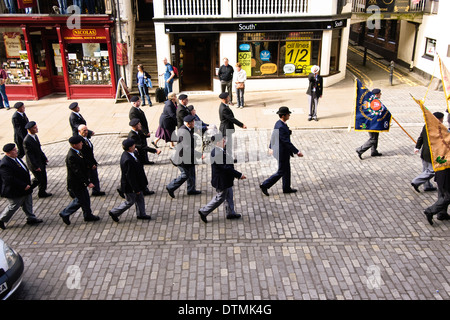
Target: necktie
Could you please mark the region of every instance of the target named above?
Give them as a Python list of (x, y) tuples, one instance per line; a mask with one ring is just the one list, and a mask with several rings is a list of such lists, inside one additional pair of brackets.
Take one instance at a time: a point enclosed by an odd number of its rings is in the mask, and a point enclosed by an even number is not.
[(25, 170), (27, 170), (25, 168), (21, 163), (17, 157), (15, 160), (19, 166), (20, 167)]

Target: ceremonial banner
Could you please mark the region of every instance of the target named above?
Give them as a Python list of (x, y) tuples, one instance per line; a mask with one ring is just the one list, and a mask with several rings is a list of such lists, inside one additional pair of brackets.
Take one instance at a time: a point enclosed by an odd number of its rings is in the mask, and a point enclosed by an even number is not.
[(440, 57), (439, 56), (439, 61), (441, 76), (443, 87), (444, 92), (447, 105), (447, 109), (450, 113), (449, 103), (450, 97), (450, 73), (446, 67), (445, 66)]
[(388, 132), (390, 127), (392, 116), (386, 107), (382, 103), (370, 90), (363, 86), (360, 80), (356, 79), (355, 83), (356, 89), (355, 118), (355, 131), (378, 132)]
[(417, 100), (413, 98), (419, 105), (422, 109), (427, 131), (428, 137), (428, 141), (430, 148), (431, 158), (434, 171), (439, 171), (444, 170), (450, 167), (450, 161), (447, 160), (450, 159), (450, 134), (445, 126), (423, 105), (422, 101)]

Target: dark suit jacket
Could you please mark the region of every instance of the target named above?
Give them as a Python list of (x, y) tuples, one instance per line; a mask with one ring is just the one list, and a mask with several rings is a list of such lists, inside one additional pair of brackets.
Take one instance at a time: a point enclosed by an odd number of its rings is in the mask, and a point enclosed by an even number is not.
[(35, 171), (40, 168), (40, 169), (44, 169), (47, 164), (47, 158), (41, 148), (41, 145), (38, 138), (36, 142), (36, 140), (30, 135), (28, 133), (24, 140), (23, 144), (25, 152), (27, 165), (31, 171)]
[(306, 93), (309, 95), (312, 95), (312, 89), (315, 88), (316, 88), (316, 93), (315, 97), (320, 98), (318, 97), (322, 96), (323, 88), (323, 81), (322, 76), (318, 75), (316, 80), (313, 72), (308, 75), (309, 85)]
[(145, 113), (139, 107), (139, 109), (135, 107), (131, 107), (130, 111), (129, 112), (129, 118), (131, 121), (134, 117), (135, 118), (139, 119), (142, 126), (142, 132), (146, 135), (150, 132), (149, 129), (148, 124)]
[(176, 111), (177, 124), (177, 128), (179, 128), (183, 126), (184, 124), (184, 120), (183, 122), (184, 117), (190, 114), (190, 113), (187, 109), (187, 107), (181, 104), (178, 104), (178, 107)]
[(6, 198), (12, 198), (21, 197), (32, 193), (32, 189), (25, 190), (26, 186), (31, 184), (30, 174), (27, 166), (22, 162), (26, 169), (25, 170), (18, 164), (13, 160), (7, 156), (4, 156), (0, 163), (0, 175), (2, 179), (2, 186), (1, 195)]
[(139, 161), (134, 159), (126, 150), (122, 154), (120, 161), (121, 175), (121, 188), (122, 192), (127, 193), (135, 193), (140, 192), (146, 189), (148, 182), (143, 166)]
[[(201, 158), (202, 154), (195, 150), (195, 146), (194, 129), (191, 130), (184, 125), (178, 129), (178, 139), (175, 152), (172, 158), (172, 162), (176, 165), (187, 167), (196, 165), (195, 158)], [(189, 154), (185, 156), (184, 152), (185, 150), (189, 151)]]
[(416, 149), (421, 149), (422, 147), (421, 154), (421, 158), (425, 161), (429, 162), (430, 163), (432, 162), (431, 157), (431, 155), (428, 141), (428, 137), (426, 129), (426, 126), (424, 126), (415, 146)]
[(292, 144), (290, 139), (291, 131), (287, 125), (282, 120), (278, 120), (275, 124), (271, 139), (270, 147), (274, 152), (274, 156), (277, 160), (281, 161), (287, 159), (292, 156), (300, 151)]
[(23, 140), (27, 134), (27, 129), (26, 131), (25, 126), (29, 121), (25, 113), (24, 113), (23, 117), (19, 112), (16, 111), (13, 115), (12, 118), (12, 122), (14, 130), (14, 140), (16, 144), (22, 146), (23, 142)]
[(177, 125), (177, 108), (175, 104), (170, 100), (166, 100), (165, 103), (164, 108), (159, 120), (159, 125), (160, 127), (170, 131), (170, 133), (174, 131)]
[(243, 174), (234, 169), (233, 159), (229, 154), (227, 155), (226, 149), (221, 149), (216, 147), (212, 150), (211, 155), (212, 164), (211, 162), (212, 176), (211, 184), (215, 188), (221, 190), (228, 188), (233, 186), (234, 178), (239, 179)]
[(82, 149), (81, 151), (86, 161), (89, 168), (91, 168), (95, 165), (99, 165), (98, 164), (94, 156), (94, 148), (92, 143), (89, 139), (89, 142), (91, 142), (91, 147), (88, 142), (83, 138), (83, 142)]
[(219, 129), (223, 136), (226, 136), (226, 129), (232, 129), (234, 133), (234, 125), (236, 125), (240, 127), (243, 127), (243, 123), (242, 123), (234, 117), (234, 115), (230, 107), (223, 103), (222, 102), (219, 108), (220, 125)]
[(157, 151), (156, 149), (152, 148), (147, 145), (146, 136), (142, 133), (144, 132), (140, 131), (137, 133), (133, 130), (131, 130), (128, 135), (128, 139), (133, 139), (135, 142), (136, 148), (138, 151), (140, 156), (146, 152), (156, 153)]
[(68, 190), (81, 191), (89, 185), (90, 181), (89, 177), (90, 173), (90, 169), (86, 160), (81, 152), (77, 153), (74, 149), (70, 148), (66, 157), (67, 177), (67, 186)]
[[(72, 135), (75, 136), (79, 135), (78, 130), (79, 125), (85, 125), (87, 124), (85, 120), (81, 114), (79, 115), (78, 116), (75, 112), (71, 112), (71, 114), (69, 118), (69, 122), (72, 129)], [(89, 130), (88, 131), (88, 137), (89, 139), (92, 135), (93, 131)]]

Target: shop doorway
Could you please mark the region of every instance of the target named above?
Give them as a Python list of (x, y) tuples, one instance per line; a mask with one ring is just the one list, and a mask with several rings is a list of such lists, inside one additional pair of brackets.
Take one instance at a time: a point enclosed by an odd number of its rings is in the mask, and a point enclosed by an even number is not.
[(213, 54), (216, 35), (197, 35), (181, 35), (175, 38), (176, 41), (178, 56), (173, 60), (178, 68), (180, 73), (180, 91), (208, 91), (212, 90), (213, 82)]
[(136, 10), (137, 14), (136, 15), (136, 19), (138, 22), (147, 21), (152, 21), (152, 20), (154, 16), (153, 4), (153, 0), (135, 0)]

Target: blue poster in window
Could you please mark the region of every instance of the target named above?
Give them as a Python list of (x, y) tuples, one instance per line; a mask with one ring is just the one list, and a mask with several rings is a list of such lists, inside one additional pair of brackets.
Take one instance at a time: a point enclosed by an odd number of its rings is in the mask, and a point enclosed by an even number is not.
[(266, 50), (262, 50), (264, 51), (261, 51), (260, 55), (260, 59), (263, 61), (270, 61), (270, 51)]

